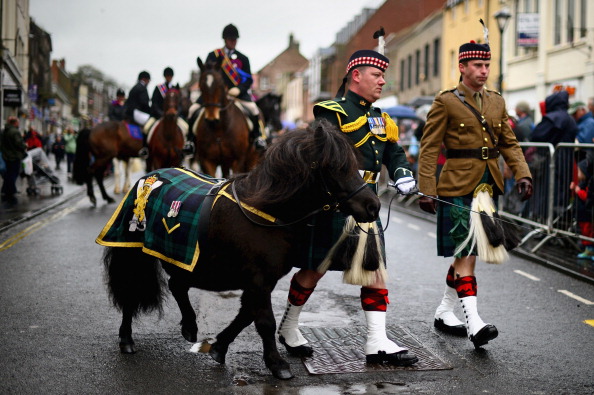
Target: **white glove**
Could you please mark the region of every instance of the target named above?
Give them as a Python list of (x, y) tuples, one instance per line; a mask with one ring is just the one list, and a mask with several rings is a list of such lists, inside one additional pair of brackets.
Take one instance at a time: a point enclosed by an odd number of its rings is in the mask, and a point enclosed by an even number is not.
[(409, 176), (399, 178), (394, 185), (398, 192), (404, 195), (412, 194), (411, 193), (415, 189), (416, 183), (416, 182), (414, 178)]
[(230, 89), (229, 88), (228, 95), (235, 97), (237, 97), (240, 93), (240, 92), (239, 88), (235, 87), (234, 87)]

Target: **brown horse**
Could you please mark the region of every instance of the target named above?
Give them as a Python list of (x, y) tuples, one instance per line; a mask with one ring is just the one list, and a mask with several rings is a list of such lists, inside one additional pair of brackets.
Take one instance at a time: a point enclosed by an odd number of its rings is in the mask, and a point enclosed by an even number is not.
[(165, 95), (164, 100), (164, 110), (163, 117), (158, 122), (151, 134), (148, 146), (149, 150), (149, 155), (147, 163), (147, 171), (168, 167), (177, 167), (181, 165), (184, 157), (183, 149), (184, 143), (184, 137), (182, 132), (177, 123), (179, 109), (181, 97), (178, 89), (169, 89)]
[(87, 193), (93, 205), (97, 205), (93, 189), (92, 181), (95, 177), (103, 198), (107, 203), (113, 203), (114, 199), (107, 194), (103, 182), (104, 174), (114, 158), (126, 161), (137, 156), (139, 151), (142, 147), (142, 139), (136, 139), (131, 136), (124, 122), (112, 121), (106, 121), (90, 129), (82, 129), (77, 138), (77, 145), (73, 170), (73, 179), (80, 185), (87, 183)]
[(217, 167), (221, 166), (222, 176), (227, 178), (232, 170), (234, 174), (248, 172), (256, 163), (259, 156), (255, 149), (249, 142), (249, 127), (245, 116), (240, 108), (235, 103), (234, 99), (228, 97), (225, 83), (222, 76), (221, 62), (203, 64), (199, 57), (197, 62), (201, 72), (199, 81), (202, 103), (202, 113), (198, 117), (194, 126), (195, 142), (196, 149), (195, 158), (200, 165), (202, 172), (211, 176), (215, 176)]

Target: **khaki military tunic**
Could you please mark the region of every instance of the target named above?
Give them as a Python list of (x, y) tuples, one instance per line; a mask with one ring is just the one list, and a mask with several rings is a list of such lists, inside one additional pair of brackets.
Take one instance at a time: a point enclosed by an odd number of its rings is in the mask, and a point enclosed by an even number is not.
[[(420, 146), (418, 183), (420, 191), (425, 194), (453, 197), (467, 195), (473, 191), (485, 173), (487, 167), (501, 193), (504, 189), (503, 177), (500, 170), (498, 158), (483, 159), (475, 158), (451, 158), (446, 161), (437, 184), (436, 175), (437, 160), (442, 143), (449, 149), (470, 149), (495, 148), (494, 142), (477, 118), (455, 94), (453, 89), (440, 92), (435, 98), (428, 115)], [(497, 148), (512, 171), (516, 180), (531, 176), (522, 151), (510, 126), (504, 100), (499, 93), (484, 88), (482, 94), (482, 110), (473, 97), (474, 92), (461, 83), (457, 87), (459, 93), (468, 103), (479, 111), (491, 127), (498, 142)]]

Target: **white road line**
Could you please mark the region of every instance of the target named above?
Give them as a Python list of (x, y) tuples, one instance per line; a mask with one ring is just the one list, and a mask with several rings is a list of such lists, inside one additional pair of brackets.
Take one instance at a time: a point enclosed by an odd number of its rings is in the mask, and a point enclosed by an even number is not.
[(588, 300), (572, 293), (570, 291), (564, 290), (559, 290), (557, 291), (568, 296), (587, 305), (594, 305), (594, 302)]
[(409, 223), (408, 225), (407, 223), (407, 227), (417, 231), (421, 229), (420, 228), (418, 225)]
[(403, 223), (403, 220), (397, 217), (392, 217), (392, 221), (396, 223)]
[(436, 238), (436, 234), (433, 232), (429, 232), (426, 234), (430, 237), (435, 239)]
[(540, 281), (540, 278), (537, 277), (523, 271), (519, 270), (514, 270), (514, 272), (527, 278), (534, 281)]

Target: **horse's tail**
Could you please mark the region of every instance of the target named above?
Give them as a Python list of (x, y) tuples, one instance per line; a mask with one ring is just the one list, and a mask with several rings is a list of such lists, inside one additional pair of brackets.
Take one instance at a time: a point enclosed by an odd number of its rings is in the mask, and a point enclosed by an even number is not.
[(90, 157), (90, 141), (89, 139), (91, 131), (86, 128), (80, 130), (77, 137), (75, 156), (73, 166), (73, 179), (79, 186), (85, 183), (90, 175), (89, 173)]
[(158, 259), (142, 252), (141, 248), (123, 247), (107, 247), (103, 257), (107, 287), (111, 300), (116, 308), (121, 310), (125, 307), (129, 308), (136, 317), (139, 313), (147, 313), (157, 310), (161, 315), (162, 311), (162, 303), (165, 298), (166, 283)]

